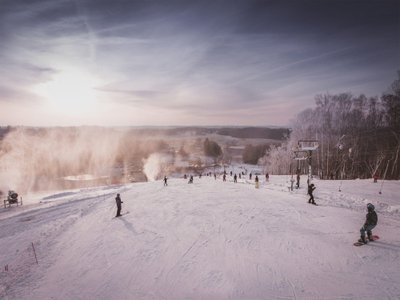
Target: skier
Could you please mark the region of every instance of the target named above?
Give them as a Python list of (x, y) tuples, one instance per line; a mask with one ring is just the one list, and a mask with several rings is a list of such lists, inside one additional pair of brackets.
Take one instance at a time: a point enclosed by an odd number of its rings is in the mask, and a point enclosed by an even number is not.
[(293, 176), (292, 174), (290, 181), (290, 190), (293, 191), (294, 181), (295, 181)]
[(366, 220), (363, 226), (361, 227), (360, 231), (361, 237), (358, 242), (361, 242), (365, 244), (367, 243), (367, 241), (365, 237), (365, 232), (367, 233), (368, 239), (369, 241), (373, 241), (372, 234), (372, 229), (377, 225), (378, 217), (376, 211), (375, 213), (375, 208), (373, 204), (369, 203), (367, 205), (367, 209), (368, 213), (366, 215)]
[(259, 188), (259, 179), (257, 175), (255, 177), (255, 187), (258, 188)]
[(315, 205), (316, 205), (315, 201), (314, 200), (313, 191), (317, 188), (313, 185), (315, 184), (310, 184), (308, 187), (308, 194), (310, 197), (309, 201), (307, 202)]
[(374, 181), (372, 182), (377, 183), (378, 181), (378, 175), (376, 174), (375, 173), (373, 177)]
[(249, 180), (253, 179), (252, 178), (252, 173), (250, 173), (249, 176)]
[(167, 178), (165, 175), (164, 177), (164, 186), (168, 186), (167, 182)]
[(226, 174), (224, 172), (223, 177), (223, 181), (226, 181)]
[(121, 201), (120, 194), (118, 193), (115, 199), (116, 201), (117, 208), (117, 212), (116, 217), (120, 217), (121, 215), (121, 205), (123, 202)]
[(298, 170), (296, 178), (297, 181), (296, 184), (296, 188), (299, 189), (300, 185), (300, 173)]
[(193, 183), (193, 177), (194, 176), (190, 175), (190, 178), (188, 183), (191, 184)]
[(235, 173), (234, 178), (234, 182), (237, 183), (237, 175)]

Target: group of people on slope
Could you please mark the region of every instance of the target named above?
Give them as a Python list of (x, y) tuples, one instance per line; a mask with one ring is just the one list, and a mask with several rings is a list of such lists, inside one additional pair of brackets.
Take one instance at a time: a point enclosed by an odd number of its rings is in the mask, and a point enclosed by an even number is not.
[[(360, 230), (360, 237), (359, 242), (366, 244), (369, 241), (373, 241), (374, 239), (372, 234), (372, 230), (376, 227), (378, 221), (378, 217), (373, 204), (367, 203), (367, 209), (368, 213), (366, 215), (366, 219), (363, 225)], [(313, 194), (313, 192), (316, 188), (314, 184), (312, 183), (308, 185), (308, 194), (310, 197), (308, 203), (316, 205)], [(122, 202), (119, 192), (115, 198), (117, 207), (117, 212), (116, 217), (121, 217)], [(258, 187), (259, 181), (258, 176), (255, 176), (256, 187)], [(165, 175), (164, 180), (164, 185), (167, 186), (167, 178)], [(193, 176), (190, 176), (189, 183), (193, 183)], [(368, 241), (367, 242), (366, 235), (367, 234)]]

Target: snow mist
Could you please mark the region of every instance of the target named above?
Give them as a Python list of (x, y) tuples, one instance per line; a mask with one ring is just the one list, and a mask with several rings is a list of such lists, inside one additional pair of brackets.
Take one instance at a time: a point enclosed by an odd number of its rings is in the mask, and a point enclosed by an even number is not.
[(64, 177), (85, 174), (90, 174), (94, 176), (109, 176), (115, 164), (123, 133), (115, 130), (90, 127), (68, 128), (26, 128), (20, 127), (7, 134), (0, 144), (0, 190), (6, 192), (10, 189), (25, 193), (34, 190), (41, 190), (59, 188)]
[(175, 166), (175, 155), (168, 153), (152, 153), (144, 162), (144, 166), (143, 171), (147, 177), (148, 181), (155, 181), (161, 178), (170, 174), (174, 170)]
[(143, 170), (149, 182), (150, 181), (155, 181), (160, 172), (161, 168), (160, 166), (161, 162), (161, 155), (158, 153), (152, 153), (145, 162), (144, 164), (144, 168)]

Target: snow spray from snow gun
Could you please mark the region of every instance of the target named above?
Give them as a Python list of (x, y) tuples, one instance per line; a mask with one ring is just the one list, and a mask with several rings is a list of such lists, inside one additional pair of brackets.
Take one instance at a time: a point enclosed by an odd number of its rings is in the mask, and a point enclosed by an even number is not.
[(143, 170), (149, 182), (150, 181), (155, 181), (160, 172), (160, 168), (161, 158), (160, 154), (156, 153), (154, 153), (149, 156), (145, 162)]
[[(168, 173), (168, 167), (174, 164), (174, 158), (170, 155), (159, 153), (152, 153), (147, 159), (144, 163), (144, 166), (143, 171), (147, 177), (148, 181), (155, 181), (160, 178), (159, 177), (162, 172), (164, 173)], [(167, 174), (162, 174), (163, 176)]]

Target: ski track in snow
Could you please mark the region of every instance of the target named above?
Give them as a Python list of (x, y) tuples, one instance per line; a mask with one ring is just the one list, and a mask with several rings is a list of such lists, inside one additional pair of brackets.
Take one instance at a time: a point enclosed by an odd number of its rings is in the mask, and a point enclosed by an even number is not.
[[(304, 187), (289, 193), (286, 183), (287, 176), (271, 176), (270, 182), (261, 182), (259, 190), (245, 178), (234, 184), (228, 175), (228, 182), (207, 177), (195, 178), (193, 185), (182, 179), (170, 179), (166, 188), (161, 181), (120, 186), (62, 192), (44, 197), (42, 203), (0, 210), (0, 266), (3, 270), (0, 274), (0, 299), (243, 299), (400, 299), (400, 242), (398, 233), (400, 226), (399, 201), (396, 197), (400, 187), (400, 182), (387, 182), (381, 196), (376, 191), (377, 185), (365, 180), (343, 181), (341, 185), (342, 192), (338, 192), (339, 181), (316, 181), (315, 199), (319, 206), (309, 205)], [(380, 222), (374, 232), (381, 236), (380, 240), (361, 247), (353, 246), (365, 217), (365, 206), (369, 201), (376, 204)], [(131, 211), (120, 218), (112, 218), (116, 211), (114, 197), (117, 192), (121, 193), (123, 212)], [(36, 263), (31, 245), (33, 241), (40, 264)]]

